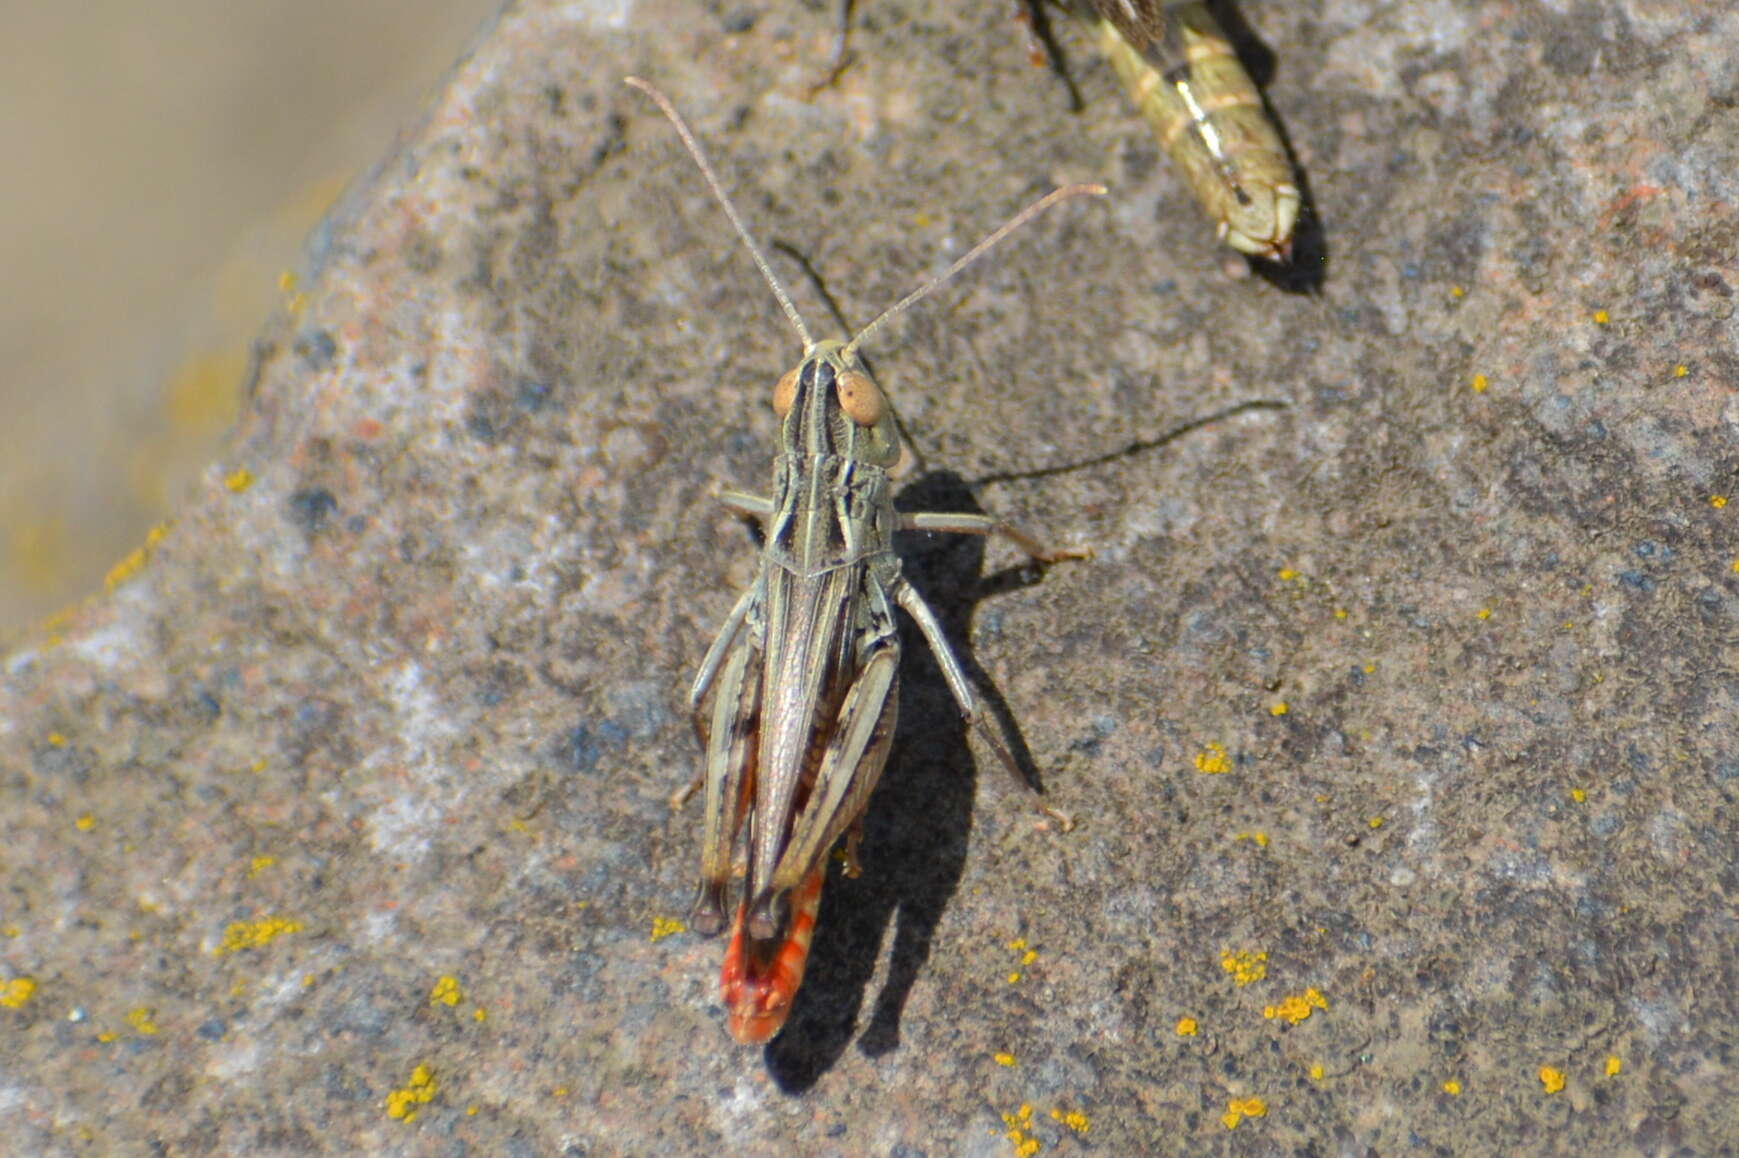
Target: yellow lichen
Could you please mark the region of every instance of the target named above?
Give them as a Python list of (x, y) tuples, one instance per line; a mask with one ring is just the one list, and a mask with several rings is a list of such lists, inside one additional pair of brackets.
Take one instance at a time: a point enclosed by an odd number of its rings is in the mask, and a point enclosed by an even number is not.
[(1489, 381), (1485, 375), (1481, 373), (1473, 376), (1471, 387), (1475, 393), (1483, 393), (1488, 387)]
[(126, 1015), (126, 1021), (137, 1033), (147, 1036), (159, 1034), (159, 1028), (154, 1020), (154, 1010), (148, 1007), (141, 1006), (130, 1010)]
[(1452, 1096), (1459, 1096), (1462, 1092), (1462, 1085), (1457, 1079), (1448, 1079), (1442, 1083), (1442, 1087), (1443, 1091)]
[(1023, 975), (1017, 971), (1011, 971), (1007, 976), (1007, 982), (1011, 984), (1019, 983)]
[(1491, 608), (1481, 608), (1476, 614), (1480, 620), (1489, 620), (1493, 614)]
[(110, 568), (103, 579), (104, 590), (112, 591), (142, 570), (147, 562), (148, 552), (144, 547), (139, 547), (130, 552)]
[(1599, 325), (1607, 325), (1610, 320), (1608, 312), (1604, 309), (1597, 309), (1593, 314), (1593, 321)]
[(1608, 1056), (1605, 1063), (1604, 1070), (1605, 1076), (1609, 1077), (1614, 1077), (1619, 1075), (1623, 1065), (1622, 1060), (1618, 1055), (1614, 1054)]
[(1383, 817), (1378, 816), (1369, 818), (1367, 822), (1369, 828), (1375, 830), (1381, 828), (1385, 822)]
[(20, 1009), (31, 999), (37, 987), (35, 980), (28, 977), (15, 977), (0, 984), (0, 1008)]
[(1252, 1096), (1247, 1098), (1229, 1100), (1226, 1113), (1221, 1116), (1221, 1121), (1228, 1130), (1236, 1128), (1242, 1120), (1265, 1117), (1267, 1110), (1266, 1103), (1260, 1098)]
[(1289, 710), (1289, 706), (1285, 701), (1273, 703), (1269, 709), (1270, 714), (1277, 717), (1286, 715)]
[(1587, 797), (1587, 792), (1583, 789), (1578, 787), (1571, 790), (1570, 795), (1573, 801), (1577, 803), (1582, 803), (1586, 801)]
[(1199, 1032), (1199, 1026), (1196, 1018), (1185, 1016), (1179, 1019), (1175, 1026), (1175, 1032), (1180, 1036), (1197, 1036)]
[(430, 1005), (443, 1004), (454, 1008), (463, 998), (463, 992), (457, 979), (451, 976), (444, 975), (439, 977), (430, 994), (429, 999)]
[(1084, 1135), (1090, 1132), (1090, 1121), (1084, 1113), (1077, 1111), (1064, 1111), (1060, 1109), (1054, 1108), (1049, 1112), (1052, 1119), (1061, 1123), (1075, 1133), (1079, 1135)]
[(680, 919), (655, 916), (652, 922), (650, 940), (655, 943), (669, 936), (686, 931), (686, 925)]
[(1316, 1063), (1311, 1066), (1308, 1072), (1311, 1079), (1319, 1082), (1323, 1080), (1326, 1074), (1325, 1067), (1320, 1063)]
[(1250, 832), (1249, 831), (1237, 833), (1234, 839), (1239, 842), (1246, 841), (1252, 842), (1260, 848), (1266, 848), (1271, 840), (1266, 833), (1260, 831)]
[(302, 925), (291, 918), (269, 917), (258, 921), (246, 922), (235, 922), (226, 927), (221, 942), (213, 951), (214, 956), (250, 949), (264, 947), (280, 936), (301, 931)]
[(1205, 749), (1194, 757), (1194, 765), (1199, 772), (1206, 774), (1222, 774), (1228, 772), (1231, 766), (1224, 746), (1216, 742), (1211, 742), (1206, 745)]
[(479, 1023), (484, 1022), (487, 1018), (487, 1012), (483, 1007), (477, 1007), (473, 1013), (473, 1019)]
[(1564, 1072), (1549, 1066), (1542, 1066), (1537, 1073), (1546, 1094), (1555, 1094), (1560, 1092), (1565, 1088), (1566, 1078)]
[(1013, 1152), (1017, 1158), (1031, 1158), (1042, 1150), (1042, 1144), (1031, 1132), (1033, 1112), (1031, 1105), (1023, 1103), (1016, 1112), (1001, 1114), (1005, 1127), (1005, 1136), (1013, 1145)]
[(1726, 495), (1712, 495), (1709, 500), (1710, 506), (1717, 510), (1723, 509), (1727, 505), (1728, 499)]
[(1014, 1067), (1017, 1063), (1015, 1056), (1009, 1052), (998, 1052), (993, 1055), (993, 1060), (999, 1065), (1008, 1068)]
[(1237, 986), (1242, 987), (1265, 978), (1267, 954), (1265, 951), (1243, 951), (1223, 950), (1221, 964), (1223, 970), (1232, 976)]
[(418, 1107), (432, 1101), (439, 1091), (439, 1083), (427, 1065), (418, 1064), (414, 1069), (406, 1086), (389, 1092), (385, 1103), (388, 1116), (408, 1123), (417, 1117)]
[(1346, 620), (1348, 617), (1348, 611), (1343, 608), (1336, 608), (1333, 613), (1335, 618), (1338, 620)]
[(1300, 994), (1287, 996), (1279, 1004), (1265, 1007), (1263, 1017), (1272, 1020), (1283, 1020), (1290, 1024), (1295, 1025), (1310, 1017), (1314, 1009), (1328, 1010), (1328, 1005), (1323, 995), (1316, 988), (1311, 988)]
[(277, 863), (275, 856), (265, 855), (252, 858), (247, 875), (250, 879), (258, 876), (261, 872)]
[(82, 832), (87, 832), (94, 828), (96, 822), (93, 814), (89, 813), (85, 813), (75, 819), (75, 827)]
[(1451, 297), (1458, 300), (1465, 296), (1466, 290), (1460, 286), (1452, 286), (1450, 292)]
[(232, 493), (241, 493), (247, 490), (254, 482), (254, 477), (246, 467), (238, 467), (223, 478), (223, 486)]
[(1674, 376), (1680, 378), (1687, 376), (1689, 371), (1688, 365), (1682, 363), (1675, 366), (1674, 371)]

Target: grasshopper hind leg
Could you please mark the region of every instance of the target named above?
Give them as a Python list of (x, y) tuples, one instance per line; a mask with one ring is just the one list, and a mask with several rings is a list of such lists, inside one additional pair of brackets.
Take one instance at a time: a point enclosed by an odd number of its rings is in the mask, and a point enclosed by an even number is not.
[[(931, 608), (913, 586), (901, 576), (892, 583), (891, 593), (896, 602), (912, 617), (936, 658), (945, 680), (963, 718), (991, 748), (1000, 762), (1023, 788), (1038, 798), (1041, 792), (1017, 762), (1004, 739), (979, 703), (961, 665)], [(1036, 804), (1040, 811), (1060, 824), (1064, 831), (1072, 830), (1075, 822), (1069, 815), (1041, 803)], [(986, 518), (986, 522), (994, 525), (996, 520)]]
[(752, 802), (759, 751), (758, 741), (761, 707), (760, 651), (740, 640), (723, 668), (705, 732), (706, 754), (702, 777), (705, 789), (701, 878), (690, 918), (694, 928), (705, 937), (723, 932), (728, 920), (728, 895), (737, 836)]

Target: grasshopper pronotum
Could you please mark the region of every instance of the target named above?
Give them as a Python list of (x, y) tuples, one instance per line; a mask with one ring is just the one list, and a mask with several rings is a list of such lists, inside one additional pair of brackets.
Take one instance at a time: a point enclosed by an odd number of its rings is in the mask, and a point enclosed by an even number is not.
[(865, 805), (887, 758), (894, 729), (900, 647), (894, 607), (904, 608), (932, 648), (961, 713), (1024, 786), (1026, 779), (980, 707), (934, 613), (905, 579), (891, 540), (896, 529), (1007, 536), (1040, 563), (1080, 554), (1050, 551), (994, 518), (971, 513), (896, 513), (888, 473), (901, 455), (893, 409), (856, 354), (864, 339), (1026, 222), (1063, 199), (1106, 191), (1095, 184), (1064, 187), (1035, 202), (847, 341), (814, 339), (729, 199), (689, 128), (662, 92), (632, 76), (625, 82), (646, 93), (670, 119), (804, 344), (803, 357), (773, 386), (772, 405), (782, 424), (771, 498), (725, 490), (718, 497), (727, 510), (760, 520), (765, 537), (758, 577), (736, 602), (703, 659), (689, 697), (707, 751), (702, 771), (675, 802), (704, 787), (702, 869), (692, 924), (706, 936), (723, 931), (738, 834), (747, 827), (747, 871), (720, 980), (732, 1035), (745, 1045), (768, 1041), (781, 1029), (803, 975), (830, 849), (847, 835), (847, 871), (856, 874), (855, 846)]

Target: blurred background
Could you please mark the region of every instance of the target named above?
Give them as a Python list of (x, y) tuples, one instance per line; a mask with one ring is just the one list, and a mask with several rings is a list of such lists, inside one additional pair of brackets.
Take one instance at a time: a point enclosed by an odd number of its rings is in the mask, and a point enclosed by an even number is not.
[(417, 118), (449, 68), (498, 7), (497, 0), (90, 0), (72, 5), (14, 2), (0, 12), (0, 147), (9, 159), (0, 178), (0, 639), (101, 587), (104, 575), (164, 519), (215, 452), (234, 417), (252, 335), (271, 310), (297, 290), (303, 240), (350, 180), (367, 170)]

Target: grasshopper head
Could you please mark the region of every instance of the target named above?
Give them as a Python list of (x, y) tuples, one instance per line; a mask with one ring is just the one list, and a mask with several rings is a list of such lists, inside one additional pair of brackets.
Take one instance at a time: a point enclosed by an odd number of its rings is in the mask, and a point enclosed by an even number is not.
[(773, 408), (783, 421), (783, 443), (787, 450), (812, 455), (834, 455), (886, 467), (899, 458), (899, 443), (891, 405), (860, 360), (844, 343), (828, 340), (813, 344), (800, 363), (780, 378), (774, 389)]

